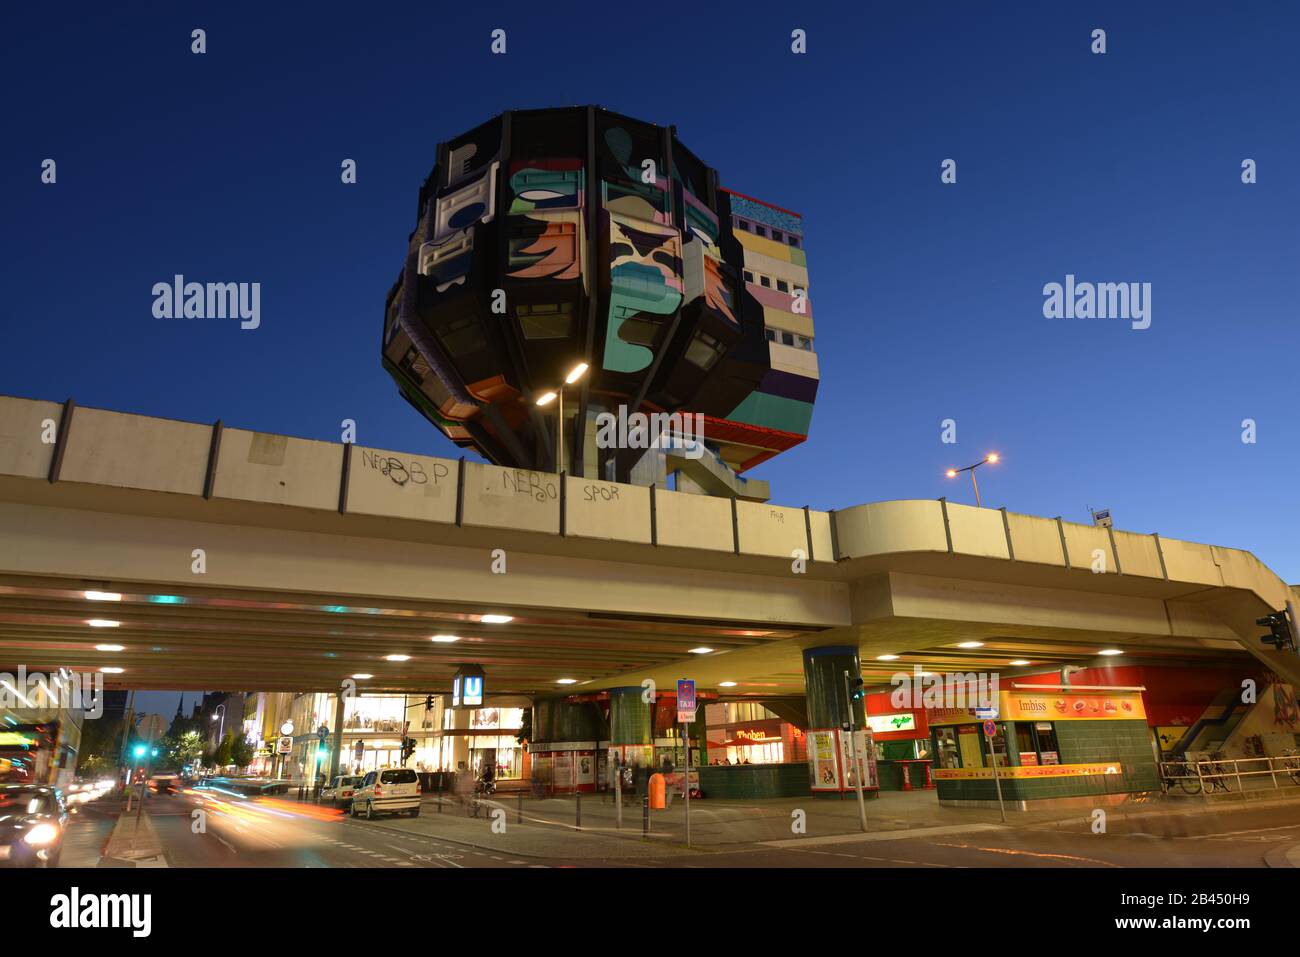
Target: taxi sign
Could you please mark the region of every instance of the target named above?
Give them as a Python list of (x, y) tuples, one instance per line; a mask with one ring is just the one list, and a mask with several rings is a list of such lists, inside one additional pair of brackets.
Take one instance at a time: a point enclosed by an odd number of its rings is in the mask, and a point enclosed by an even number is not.
[(677, 719), (680, 724), (693, 723), (696, 719), (697, 704), (695, 683), (693, 679), (679, 679), (677, 683)]

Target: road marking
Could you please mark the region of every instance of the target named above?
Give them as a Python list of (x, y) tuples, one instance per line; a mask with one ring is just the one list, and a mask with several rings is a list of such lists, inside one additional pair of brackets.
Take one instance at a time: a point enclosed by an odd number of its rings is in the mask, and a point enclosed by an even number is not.
[(1116, 868), (1121, 867), (1121, 865), (1097, 859), (1073, 855), (1044, 853), (1005, 848), (982, 847), (975, 845), (936, 842), (934, 846), (977, 850), (990, 853), (996, 853), (1011, 856), (1023, 856), (1081, 862)]

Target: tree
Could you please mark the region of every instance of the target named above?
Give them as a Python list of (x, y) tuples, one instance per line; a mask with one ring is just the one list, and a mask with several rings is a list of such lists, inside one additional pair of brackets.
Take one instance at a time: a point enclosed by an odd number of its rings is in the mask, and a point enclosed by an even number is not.
[(242, 736), (233, 737), (231, 748), (231, 762), (241, 769), (246, 767), (252, 763), (256, 752), (254, 746)]
[(229, 732), (221, 741), (213, 754), (213, 760), (216, 766), (220, 767), (224, 767), (232, 763), (232, 748), (234, 740), (234, 736), (233, 732)]
[(532, 734), (532, 708), (524, 708), (522, 715), (520, 728), (516, 735), (516, 742), (524, 746), (531, 738)]

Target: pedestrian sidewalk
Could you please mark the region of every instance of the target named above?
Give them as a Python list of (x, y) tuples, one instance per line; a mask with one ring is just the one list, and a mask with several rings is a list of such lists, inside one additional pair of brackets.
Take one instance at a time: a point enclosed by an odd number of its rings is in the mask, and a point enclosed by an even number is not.
[[(1054, 808), (1008, 812), (1005, 826), (997, 808), (940, 806), (933, 792), (883, 792), (866, 802), (867, 829), (862, 831), (856, 800), (850, 794), (843, 800), (815, 798), (692, 800), (690, 846), (686, 845), (684, 802), (677, 798), (670, 809), (650, 811), (648, 832), (643, 832), (643, 807), (633, 798), (623, 807), (623, 825), (619, 828), (614, 807), (607, 797), (585, 794), (580, 803), (572, 797), (490, 799), (478, 818), (469, 817), (466, 807), (448, 798), (426, 797), (420, 817), (383, 819), (378, 826), (436, 837), (516, 856), (550, 859), (633, 861), (641, 857), (690, 856), (706, 858), (710, 853), (766, 846), (792, 846), (890, 840), (1014, 828), (1091, 830), (1098, 825), (1094, 807)], [(1300, 795), (1267, 800), (1192, 802), (1149, 795), (1114, 805), (1103, 805), (1105, 830), (1112, 835), (1192, 836), (1212, 822), (1198, 823), (1198, 818), (1272, 806), (1300, 809)]]

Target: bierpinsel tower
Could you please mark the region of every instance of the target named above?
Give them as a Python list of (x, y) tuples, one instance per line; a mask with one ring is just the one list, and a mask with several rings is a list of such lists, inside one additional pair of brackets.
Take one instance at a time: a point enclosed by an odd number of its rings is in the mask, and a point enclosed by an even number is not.
[(722, 187), (717, 172), (682, 144), (675, 130), (591, 106), (506, 112), (439, 145), (433, 168), (420, 190), (405, 262), (387, 298), (382, 347), (383, 363), (406, 399), (453, 441), (500, 465), (765, 501), (768, 485), (743, 473), (807, 438), (818, 379), (801, 216)]

